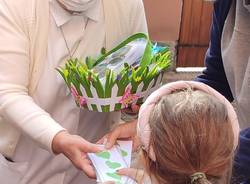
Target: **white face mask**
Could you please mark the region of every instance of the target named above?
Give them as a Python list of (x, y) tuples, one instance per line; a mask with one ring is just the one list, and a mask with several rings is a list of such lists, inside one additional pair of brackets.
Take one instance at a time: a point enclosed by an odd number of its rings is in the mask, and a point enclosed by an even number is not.
[(59, 2), (68, 10), (78, 12), (82, 12), (87, 10), (95, 5), (98, 0), (56, 0)]

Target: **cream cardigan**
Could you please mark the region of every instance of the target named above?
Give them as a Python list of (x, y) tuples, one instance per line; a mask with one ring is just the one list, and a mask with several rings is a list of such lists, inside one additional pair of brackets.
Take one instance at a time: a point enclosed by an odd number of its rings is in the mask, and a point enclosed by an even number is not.
[[(49, 24), (49, 0), (1, 0), (0, 3), (0, 77), (0, 113), (3, 118), (0, 121), (0, 153), (8, 157), (12, 157), (21, 134), (26, 134), (47, 150), (51, 151), (51, 144), (54, 134), (64, 128), (59, 125), (44, 111), (44, 117), (39, 119), (36, 125), (28, 123), (23, 124), (24, 119), (33, 118), (29, 116), (29, 107), (23, 107), (22, 111), (20, 114), (20, 103), (34, 103), (32, 97), (35, 91), (40, 78), (47, 55), (48, 36)], [(136, 19), (138, 17), (144, 16), (143, 5), (142, 0), (115, 0), (103, 0), (105, 21), (106, 43), (106, 48), (109, 49), (126, 37), (133, 33), (130, 27), (142, 27), (142, 25), (138, 25)], [(44, 129), (49, 126), (50, 129), (43, 133)], [(37, 111), (43, 111), (37, 107)], [(145, 24), (145, 21), (138, 24)]]

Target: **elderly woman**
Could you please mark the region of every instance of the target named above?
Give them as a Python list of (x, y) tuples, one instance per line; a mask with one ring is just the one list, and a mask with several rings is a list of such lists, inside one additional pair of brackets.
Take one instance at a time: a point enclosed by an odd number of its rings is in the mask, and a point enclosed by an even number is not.
[(0, 177), (1, 183), (12, 184), (61, 184), (96, 183), (84, 176), (83, 171), (90, 177), (95, 177), (94, 171), (86, 157), (86, 152), (96, 152), (100, 150), (88, 141), (95, 141), (106, 133), (112, 124), (120, 120), (120, 113), (96, 113), (78, 109), (75, 104), (61, 77), (56, 73), (55, 68), (62, 66), (67, 58), (93, 56), (98, 54), (102, 47), (111, 48), (128, 36), (137, 32), (147, 32), (145, 16), (142, 0), (20, 0), (0, 0), (0, 105), (1, 109), (0, 134)]

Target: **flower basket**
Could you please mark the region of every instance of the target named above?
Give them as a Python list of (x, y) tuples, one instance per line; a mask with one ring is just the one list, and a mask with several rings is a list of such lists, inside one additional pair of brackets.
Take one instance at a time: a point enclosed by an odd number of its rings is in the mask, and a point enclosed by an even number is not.
[(155, 45), (149, 40), (148, 36), (142, 33), (138, 33), (128, 38), (109, 52), (102, 48), (101, 55), (96, 59), (89, 57), (86, 58), (85, 62), (76, 58), (77, 59), (69, 59), (66, 63), (65, 67), (57, 69), (62, 76), (65, 82), (79, 107), (87, 109), (91, 111), (106, 112), (118, 111), (131, 105), (132, 104), (140, 104), (144, 102), (148, 96), (160, 86), (162, 81), (164, 71), (170, 67), (172, 58), (171, 53), (167, 47), (162, 47)]

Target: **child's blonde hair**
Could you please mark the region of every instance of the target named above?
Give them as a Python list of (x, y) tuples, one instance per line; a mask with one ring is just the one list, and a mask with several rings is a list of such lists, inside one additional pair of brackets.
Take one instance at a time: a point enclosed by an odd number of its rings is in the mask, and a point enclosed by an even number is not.
[(187, 89), (188, 90), (177, 91), (171, 94), (162, 97), (153, 110), (149, 120), (149, 124), (151, 129), (150, 143), (155, 153), (156, 161), (151, 160), (146, 151), (144, 151), (144, 156), (146, 163), (146, 168), (149, 174), (153, 176), (161, 184), (182, 184), (191, 183), (191, 175), (198, 172), (206, 173), (206, 177), (196, 180), (194, 184), (220, 183), (224, 184), (228, 182), (228, 174), (231, 173), (231, 166), (234, 150), (234, 135), (231, 123), (228, 117), (227, 109), (224, 104), (214, 97), (202, 91)]

